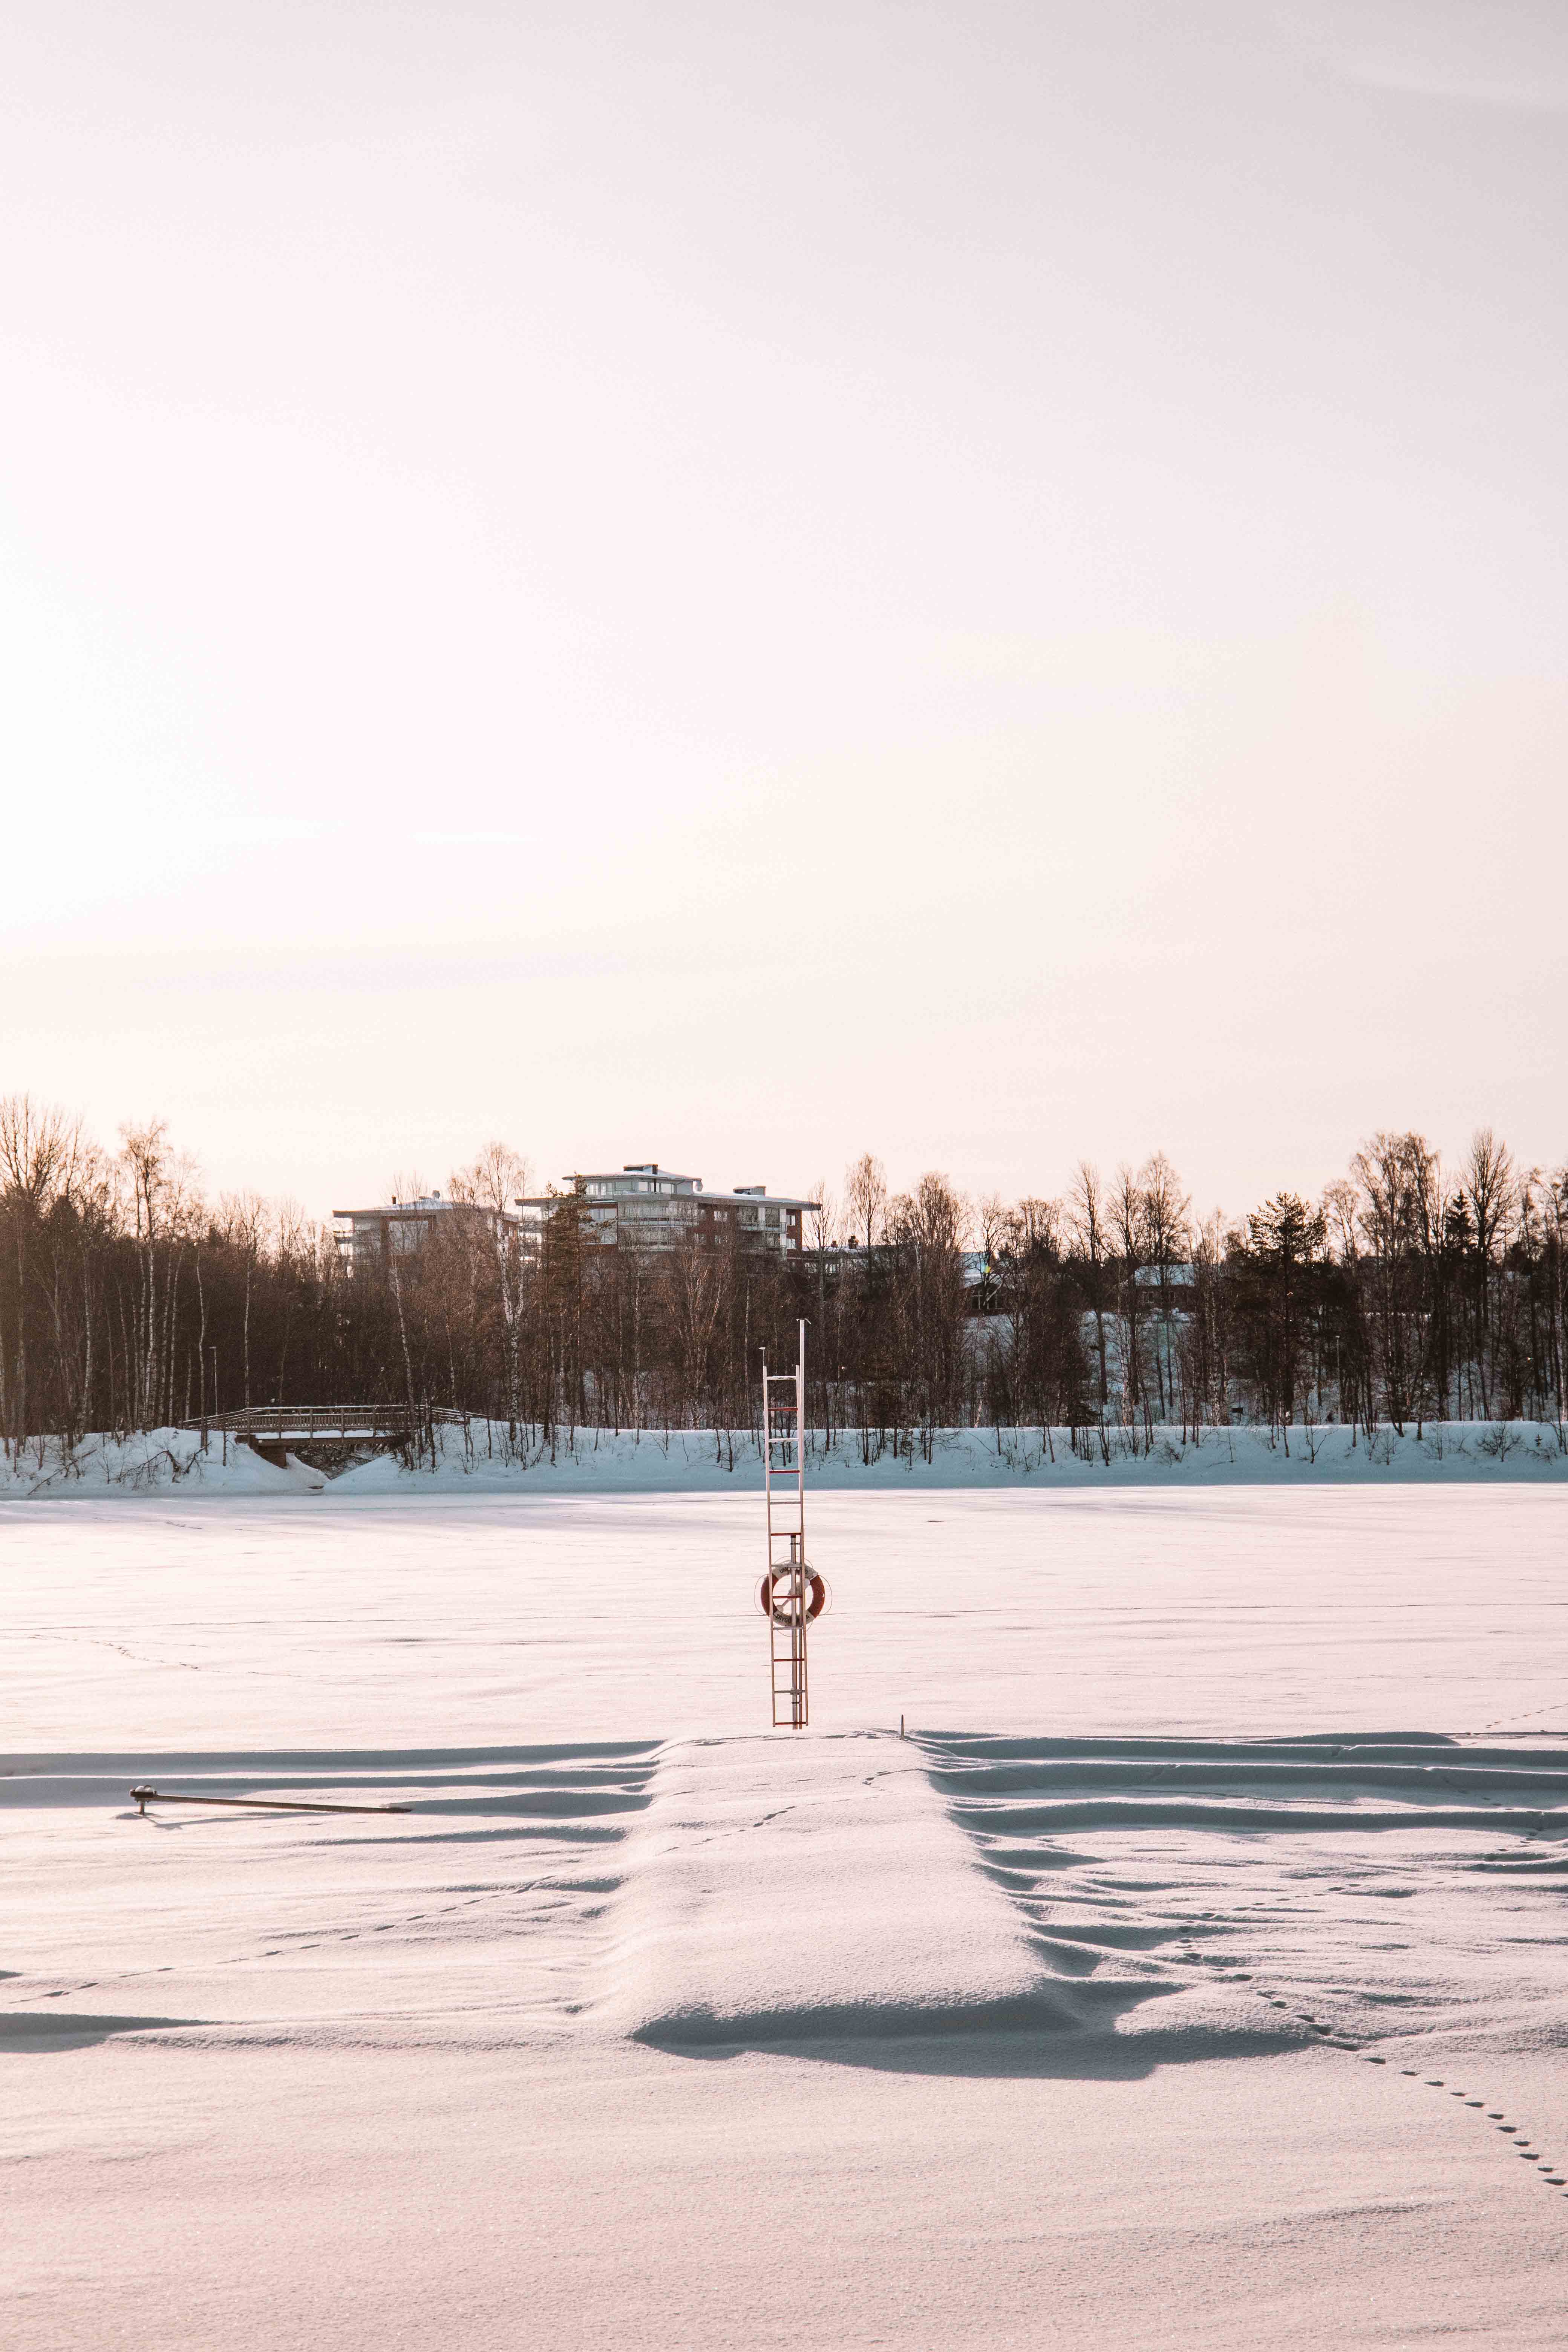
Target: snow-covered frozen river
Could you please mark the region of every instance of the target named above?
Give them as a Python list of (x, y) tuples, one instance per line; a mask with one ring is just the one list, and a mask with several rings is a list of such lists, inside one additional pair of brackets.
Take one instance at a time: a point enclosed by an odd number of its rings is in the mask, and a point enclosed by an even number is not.
[[(753, 1599), (761, 1563), (760, 1502), (751, 1496), (357, 1498), (331, 1491), (276, 1501), (32, 1503), (0, 1517), (0, 1573), (9, 1648), (0, 1745), (25, 1748), (423, 1744), (748, 1732), (766, 1719), (765, 1637)], [(1014, 1732), (1247, 1734), (1424, 1727), (1468, 1736), (1503, 1717), (1510, 1730), (1568, 1720), (1568, 1687), (1558, 1679), (1568, 1597), (1568, 1490), (1338, 1488), (1079, 1494), (1021, 1490), (820, 1496), (811, 1501), (811, 1550), (834, 1595), (814, 1648), (814, 1717), (824, 1730), (892, 1725)]]
[[(994, 2345), (1115, 2337), (1136, 2347), (1561, 2341), (1568, 2148), (1568, 1496), (1553, 1489), (832, 1494), (814, 1503), (812, 1552), (835, 1598), (814, 1639), (812, 1732), (770, 1735), (755, 1499), (674, 1495), (32, 1503), (0, 1518), (5, 1903), (0, 2019), (7, 2345), (50, 2347)], [(407, 1804), (384, 1819), (130, 1808), (141, 1779), (178, 1790)]]

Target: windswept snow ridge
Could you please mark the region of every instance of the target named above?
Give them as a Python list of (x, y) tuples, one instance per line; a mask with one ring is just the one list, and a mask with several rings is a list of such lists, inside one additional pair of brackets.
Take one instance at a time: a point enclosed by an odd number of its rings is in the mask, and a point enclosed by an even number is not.
[[(1556, 1927), (1568, 1841), (1568, 1750), (1557, 1745), (1483, 1746), (1420, 1732), (1268, 1740), (1075, 1739), (927, 1737), (933, 1780), (974, 1842), (984, 1868), (1009, 1895), (1058, 1966), (1087, 1977), (1138, 1950), (1168, 1970), (1172, 1990), (1201, 1982), (1235, 1987), (1231, 2030), (1257, 2026), (1260, 2003), (1277, 2032), (1386, 2056), (1463, 2042), (1473, 2060), (1553, 2043), (1562, 2031), (1563, 1975)], [(1176, 2053), (1177, 2010), (1136, 2021)]]
[[(567, 2033), (584, 2007), (605, 1895), (620, 1883), (616, 1851), (646, 1802), (656, 1752), (646, 1740), (428, 1748), (122, 1751), (0, 1756), (0, 1801), (16, 1897), (31, 1917), (30, 1969), (0, 1991), (0, 2057), (9, 2049), (78, 2048), (124, 2033), (175, 2033), (183, 2049), (307, 2048), (312, 2050), (510, 2049)], [(232, 1812), (179, 1804), (179, 1795), (403, 1807), (396, 1816)], [(71, 1854), (72, 1903), (50, 1904), (62, 1840)], [(140, 1816), (126, 1797), (134, 1780), (175, 1793)], [(100, 1923), (119, 1901), (128, 1909), (106, 1942)]]

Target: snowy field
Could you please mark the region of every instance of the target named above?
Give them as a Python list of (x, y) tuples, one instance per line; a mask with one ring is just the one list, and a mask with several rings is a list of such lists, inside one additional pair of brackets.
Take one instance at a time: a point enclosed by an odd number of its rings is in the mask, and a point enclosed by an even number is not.
[[(32, 1501), (0, 1514), (5, 1891), (0, 1997), (0, 2340), (18, 2352), (272, 2347), (857, 2347), (1560, 2345), (1567, 2280), (1568, 1496), (1557, 1481), (973, 1491), (927, 1486), (816, 1498), (811, 1549), (834, 1594), (813, 1641), (813, 1731), (762, 1733), (768, 1687), (754, 1496), (358, 1486), (290, 1491)], [(132, 1808), (141, 1779), (184, 1790), (407, 1805), (384, 1817)]]

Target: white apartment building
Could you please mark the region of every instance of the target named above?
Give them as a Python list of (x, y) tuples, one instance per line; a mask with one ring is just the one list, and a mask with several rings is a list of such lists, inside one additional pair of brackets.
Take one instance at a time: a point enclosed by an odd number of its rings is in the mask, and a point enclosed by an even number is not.
[(804, 1218), (821, 1204), (805, 1198), (768, 1193), (765, 1185), (741, 1186), (729, 1191), (707, 1191), (700, 1178), (676, 1172), (650, 1162), (628, 1164), (618, 1171), (574, 1173), (559, 1193), (519, 1199), (514, 1204), (527, 1229), (541, 1237), (546, 1223), (567, 1202), (576, 1206), (591, 1240), (599, 1246), (628, 1245), (649, 1250), (671, 1250), (689, 1237), (707, 1246), (719, 1246), (732, 1239), (744, 1248), (797, 1255), (804, 1246)]
[(455, 1215), (483, 1219), (491, 1230), (515, 1231), (525, 1249), (538, 1251), (550, 1219), (569, 1203), (583, 1216), (585, 1235), (595, 1244), (668, 1252), (689, 1237), (705, 1246), (721, 1246), (732, 1240), (744, 1249), (792, 1255), (804, 1248), (804, 1217), (820, 1205), (806, 1199), (768, 1193), (764, 1186), (742, 1186), (727, 1192), (705, 1190), (701, 1178), (669, 1171), (657, 1163), (635, 1163), (618, 1171), (573, 1174), (557, 1192), (519, 1198), (503, 1213), (447, 1199), (437, 1190), (407, 1201), (333, 1211), (338, 1248), (356, 1274), (385, 1266), (394, 1256), (407, 1258), (421, 1250), (438, 1220)]

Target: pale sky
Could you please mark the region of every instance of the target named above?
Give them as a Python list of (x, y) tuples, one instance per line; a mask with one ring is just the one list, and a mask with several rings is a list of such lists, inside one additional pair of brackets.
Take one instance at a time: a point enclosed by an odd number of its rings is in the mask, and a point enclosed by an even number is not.
[(510, 1139), (544, 1177), (636, 1159), (791, 1191), (875, 1149), (897, 1184), (938, 1166), (975, 1193), (1059, 1191), (1076, 1161), (1170, 1153), (1202, 1207), (1323, 1182), (1373, 1127), (1417, 1125), (1455, 1153), (1485, 1119), (1530, 1160), (1568, 1157), (1564, 1060), (1568, 551), (1564, 546), (1568, 13), (1559, 0), (1020, 0), (1020, 5), (456, 5), (454, 0), (13, 0), (0, 35), (0, 1083), (80, 1110), (98, 1131), (163, 1114), (214, 1189), (250, 1184), (323, 1213)]

